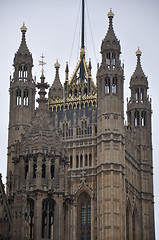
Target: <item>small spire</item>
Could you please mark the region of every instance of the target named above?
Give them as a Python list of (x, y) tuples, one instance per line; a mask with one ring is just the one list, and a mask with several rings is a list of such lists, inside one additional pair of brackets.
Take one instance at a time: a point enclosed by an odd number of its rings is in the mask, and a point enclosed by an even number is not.
[(23, 24), (21, 28), (21, 32), (24, 33), (27, 31), (27, 26), (26, 28), (24, 21)]
[(142, 68), (141, 63), (141, 62), (140, 58), (142, 53), (139, 47), (138, 48), (136, 52), (137, 59), (137, 63), (136, 68), (132, 76), (132, 77), (136, 78), (134, 77), (143, 77), (141, 76), (145, 77), (145, 75)]
[(114, 13), (112, 12), (112, 8), (110, 8), (110, 10), (108, 14), (108, 18), (113, 18), (114, 17)]

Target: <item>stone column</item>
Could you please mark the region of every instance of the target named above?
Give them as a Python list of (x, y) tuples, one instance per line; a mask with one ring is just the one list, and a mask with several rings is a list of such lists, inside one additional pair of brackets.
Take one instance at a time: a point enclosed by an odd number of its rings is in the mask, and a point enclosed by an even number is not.
[(39, 154), (37, 158), (37, 164), (36, 179), (36, 188), (40, 189), (41, 188), (41, 184), (42, 170), (42, 154)]
[(34, 219), (35, 217), (34, 226), (34, 239), (37, 240), (41, 239), (41, 235), (42, 221), (42, 197), (40, 193), (37, 193), (35, 201), (34, 212)]

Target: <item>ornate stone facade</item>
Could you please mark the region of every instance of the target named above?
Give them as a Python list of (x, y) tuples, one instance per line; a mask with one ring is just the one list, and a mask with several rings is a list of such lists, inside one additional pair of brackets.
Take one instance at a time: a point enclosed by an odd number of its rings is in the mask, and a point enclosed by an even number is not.
[[(108, 12), (109, 27), (105, 37), (102, 42), (101, 49), (102, 60), (97, 72), (97, 86), (93, 82), (91, 72), (91, 59), (87, 65), (85, 58), (84, 38), (81, 46), (80, 59), (70, 80), (69, 77), (69, 67), (66, 63), (66, 76), (64, 85), (61, 84), (59, 74), (60, 65), (57, 60), (55, 65), (56, 71), (55, 79), (49, 90), (48, 101), (45, 96), (48, 87), (43, 71), (43, 58), (42, 62), (42, 72), (40, 82), (36, 84), (32, 77), (33, 58), (27, 47), (25, 36), (27, 30), (24, 24), (21, 29), (22, 35), (21, 44), (15, 56), (13, 65), (15, 69), (13, 78), (10, 83), (10, 105), (7, 180), (7, 190), (6, 195), (1, 180), (0, 183), (0, 210), (0, 239), (19, 240), (23, 239), (80, 240), (151, 240), (155, 239), (154, 226), (154, 211), (151, 128), (151, 101), (147, 95), (148, 81), (141, 67), (141, 51), (137, 49), (137, 65), (130, 81), (131, 96), (127, 103), (127, 124), (124, 124), (124, 70), (120, 60), (121, 49), (119, 41), (115, 35), (113, 27), (113, 11)], [(38, 107), (35, 111), (35, 96), (36, 86), (39, 90)]]

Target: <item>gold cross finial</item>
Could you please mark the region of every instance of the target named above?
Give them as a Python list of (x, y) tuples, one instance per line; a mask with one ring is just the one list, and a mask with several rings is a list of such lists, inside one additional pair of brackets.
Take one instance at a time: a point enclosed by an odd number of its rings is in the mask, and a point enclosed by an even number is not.
[(39, 65), (42, 66), (42, 76), (44, 72), (44, 71), (43, 67), (46, 63), (43, 61), (45, 57), (44, 57), (43, 53), (41, 57), (42, 60), (39, 61)]

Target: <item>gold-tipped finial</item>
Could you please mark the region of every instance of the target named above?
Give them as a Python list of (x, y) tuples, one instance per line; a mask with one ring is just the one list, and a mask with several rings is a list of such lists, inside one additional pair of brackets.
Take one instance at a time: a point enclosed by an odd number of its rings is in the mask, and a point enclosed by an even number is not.
[(141, 56), (142, 53), (139, 47), (138, 46), (138, 50), (136, 52), (136, 56)]
[(60, 65), (57, 58), (55, 65), (54, 64), (55, 68), (60, 68)]
[(43, 61), (45, 57), (44, 57), (43, 53), (41, 57), (42, 60), (39, 61), (39, 65), (42, 66), (42, 77), (44, 72), (44, 71), (43, 67), (46, 63)]
[(114, 13), (112, 12), (112, 8), (110, 8), (110, 10), (108, 14), (108, 19), (109, 17), (113, 18), (114, 17)]
[(21, 28), (21, 32), (26, 32), (27, 30), (27, 26), (26, 28), (24, 21), (23, 24)]

